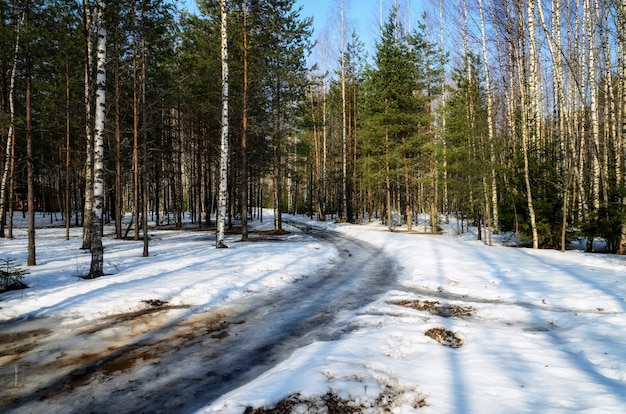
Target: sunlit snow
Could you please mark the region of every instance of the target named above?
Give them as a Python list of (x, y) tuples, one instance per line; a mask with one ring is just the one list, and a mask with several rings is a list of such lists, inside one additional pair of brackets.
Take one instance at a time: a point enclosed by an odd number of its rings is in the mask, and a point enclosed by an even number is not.
[[(287, 220), (342, 234), (380, 246), (398, 263), (399, 283), (379, 299), (355, 311), (338, 313), (334, 324), (349, 327), (339, 339), (315, 342), (302, 348), (255, 379), (213, 401), (203, 402), (198, 394), (199, 413), (240, 414), (248, 407), (268, 407), (293, 394), (312, 399), (330, 393), (361, 406), (366, 413), (367, 407), (386, 406), (392, 413), (567, 413), (622, 413), (626, 404), (626, 263), (621, 256), (505, 247), (496, 240), (491, 248), (476, 240), (473, 232), (457, 235), (451, 230), (441, 235), (390, 233), (378, 223), (359, 225), (323, 223), (300, 216), (284, 216)], [(202, 313), (227, 307), (236, 300), (276, 290), (330, 267), (341, 255), (336, 248), (287, 224), (288, 235), (241, 244), (238, 234), (227, 236), (228, 249), (215, 249), (213, 232), (150, 230), (150, 257), (142, 257), (142, 242), (115, 240), (106, 227), (104, 277), (90, 281), (78, 278), (89, 270), (90, 253), (80, 250), (81, 229), (72, 229), (70, 241), (65, 241), (63, 228), (37, 229), (37, 265), (24, 280), (30, 289), (0, 294), (0, 336), (15, 335), (26, 321), (34, 340), (40, 335), (77, 358), (110, 347), (158, 340), (165, 323), (178, 330)], [(19, 350), (0, 351), (0, 407), (13, 396), (60, 380), (53, 375), (22, 378), (22, 367), (51, 364), (59, 357), (51, 347), (19, 359)], [(71, 398), (102, 398), (96, 381), (56, 401), (46, 411), (46, 402), (29, 401), (20, 412), (62, 412), (64, 405), (75, 407)], [(26, 231), (20, 227), (14, 240), (0, 239), (0, 258), (15, 258), (18, 263), (26, 263)], [(150, 307), (150, 300), (168, 304), (168, 312), (157, 312), (131, 328), (113, 318), (121, 314), (138, 314)], [(152, 362), (136, 365), (129, 378), (112, 375), (107, 380), (122, 390), (133, 387), (133, 379), (150, 373)], [(458, 347), (445, 346), (424, 334), (432, 328), (453, 334)], [(256, 231), (270, 229), (273, 221), (267, 210), (264, 223), (251, 222)], [(197, 372), (199, 361), (188, 360), (188, 370)]]

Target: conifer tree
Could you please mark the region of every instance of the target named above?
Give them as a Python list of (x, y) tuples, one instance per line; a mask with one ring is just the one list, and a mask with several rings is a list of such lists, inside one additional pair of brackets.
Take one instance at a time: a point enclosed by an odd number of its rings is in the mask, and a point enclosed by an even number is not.
[[(428, 80), (438, 73), (435, 67), (429, 65), (434, 52), (419, 32), (407, 33), (396, 17), (398, 11), (394, 9), (382, 29), (381, 40), (377, 42), (373, 66), (367, 69), (364, 74), (362, 122), (362, 130), (365, 141), (363, 150), (369, 160), (370, 165), (363, 170), (363, 174), (370, 174), (370, 180), (383, 188), (385, 195), (384, 210), (388, 229), (392, 231), (392, 196), (394, 192), (403, 192), (403, 201), (405, 205), (405, 212), (411, 210), (412, 194), (418, 177), (426, 177), (431, 175), (428, 162), (418, 163), (431, 150), (428, 146), (430, 130), (431, 115), (428, 110), (428, 103), (432, 98), (428, 90)], [(406, 213), (405, 218), (412, 214)]]

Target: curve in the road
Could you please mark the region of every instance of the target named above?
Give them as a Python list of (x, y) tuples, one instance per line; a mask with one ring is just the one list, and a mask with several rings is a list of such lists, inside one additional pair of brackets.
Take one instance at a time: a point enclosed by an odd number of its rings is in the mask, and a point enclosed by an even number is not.
[(379, 248), (363, 241), (335, 233), (311, 230), (307, 233), (320, 240), (332, 244), (341, 252), (340, 259), (327, 271), (311, 275), (279, 291), (251, 296), (222, 309), (194, 316), (193, 323), (187, 322), (176, 327), (168, 326), (175, 335), (167, 335), (167, 329), (163, 328), (158, 341), (149, 341), (111, 353), (116, 357), (91, 363), (74, 371), (73, 378), (66, 379), (17, 402), (10, 407), (15, 412), (54, 412), (56, 407), (84, 413), (94, 412), (119, 414), (132, 412), (171, 413), (195, 412), (224, 394), (252, 380), (262, 373), (286, 359), (297, 349), (320, 340), (332, 340), (341, 335), (348, 327), (335, 323), (335, 316), (342, 311), (354, 310), (365, 305), (394, 286), (396, 282), (396, 263)]

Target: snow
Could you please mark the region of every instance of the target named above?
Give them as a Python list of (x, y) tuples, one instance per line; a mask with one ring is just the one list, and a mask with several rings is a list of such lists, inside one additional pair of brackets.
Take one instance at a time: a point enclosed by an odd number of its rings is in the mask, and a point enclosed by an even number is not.
[[(334, 231), (381, 247), (400, 264), (398, 285), (377, 300), (357, 310), (336, 315), (337, 322), (351, 328), (337, 340), (315, 342), (296, 351), (290, 357), (248, 383), (224, 395), (197, 413), (241, 414), (247, 406), (272, 406), (289, 395), (298, 394), (303, 398), (317, 398), (330, 392), (376, 413), (375, 403), (394, 413), (446, 413), (469, 412), (492, 413), (622, 413), (626, 404), (626, 291), (624, 258), (620, 256), (505, 247), (497, 242), (491, 248), (476, 240), (473, 233), (433, 235), (389, 232), (379, 223), (360, 225), (325, 223), (285, 214), (284, 219), (327, 231)], [(9, 322), (50, 317), (69, 330), (88, 330), (112, 316), (146, 309), (146, 299), (167, 302), (175, 310), (159, 317), (177, 321), (228, 303), (234, 300), (277, 289), (328, 268), (340, 257), (337, 249), (285, 223), (289, 233), (282, 242), (267, 240), (240, 244), (238, 235), (226, 235), (227, 249), (215, 249), (213, 232), (151, 230), (150, 257), (141, 257), (143, 243), (105, 238), (105, 277), (88, 281), (78, 278), (89, 269), (90, 253), (80, 250), (81, 229), (72, 229), (70, 241), (64, 241), (64, 228), (37, 229), (37, 265), (24, 280), (31, 288), (0, 294), (0, 336)], [(86, 349), (103, 340), (122, 342), (156, 334), (150, 329), (162, 322), (157, 315), (131, 332), (122, 327), (106, 330), (107, 339), (97, 335), (79, 345)], [(26, 231), (19, 228), (14, 240), (0, 239), (0, 258), (15, 258), (18, 263), (26, 263)], [(434, 327), (452, 332), (462, 345), (456, 348), (444, 346), (424, 333)], [(0, 379), (17, 377), (18, 367), (0, 360)], [(59, 347), (74, 344), (77, 338), (58, 330)], [(271, 229), (273, 219), (267, 211), (264, 223), (252, 222), (255, 230)], [(39, 355), (42, 364), (47, 355)]]

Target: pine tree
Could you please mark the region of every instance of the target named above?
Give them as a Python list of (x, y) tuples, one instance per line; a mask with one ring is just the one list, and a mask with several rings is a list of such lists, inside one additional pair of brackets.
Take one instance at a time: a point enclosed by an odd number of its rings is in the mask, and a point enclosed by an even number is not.
[(373, 66), (365, 70), (363, 90), (362, 130), (364, 141), (362, 149), (366, 159), (362, 172), (370, 177), (366, 179), (374, 185), (373, 191), (379, 186), (384, 189), (385, 197), (384, 208), (387, 226), (390, 232), (393, 228), (392, 217), (393, 202), (392, 197), (394, 192), (403, 193), (405, 218), (411, 217), (413, 195), (414, 187), (419, 176), (432, 183), (432, 163), (418, 161), (430, 160), (431, 148), (431, 126), (432, 116), (429, 111), (429, 103), (432, 98), (428, 89), (430, 79), (435, 84), (434, 77), (439, 73), (434, 65), (430, 65), (434, 51), (428, 44), (420, 32), (406, 33), (396, 17), (398, 10), (393, 10), (382, 29), (381, 40), (377, 43)]
[(265, 75), (261, 81), (267, 97), (265, 110), (268, 121), (264, 126), (272, 153), (273, 194), (275, 215), (274, 227), (276, 231), (282, 231), (283, 193), (285, 174), (287, 170), (286, 161), (286, 152), (289, 140), (295, 138), (293, 134), (298, 106), (305, 98), (308, 84), (306, 80), (306, 58), (310, 52), (311, 18), (300, 19), (300, 9), (295, 9), (295, 0), (268, 0), (258, 12), (262, 19), (262, 25), (265, 29), (262, 41), (262, 52), (265, 56)]

